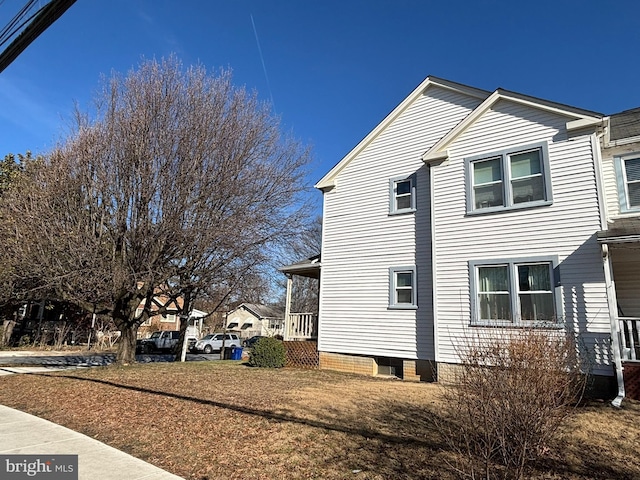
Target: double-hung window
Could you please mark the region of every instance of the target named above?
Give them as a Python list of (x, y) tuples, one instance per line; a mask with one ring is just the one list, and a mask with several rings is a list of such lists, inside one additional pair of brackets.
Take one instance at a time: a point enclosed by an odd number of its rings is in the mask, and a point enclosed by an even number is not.
[(557, 257), (537, 257), (528, 259), (473, 261), (469, 262), (471, 283), (472, 323), (484, 325), (504, 325), (557, 324), (560, 310)]
[(416, 268), (412, 265), (407, 267), (393, 267), (389, 269), (390, 282), (389, 301), (389, 308), (396, 309), (413, 309), (417, 308)]
[(416, 210), (415, 179), (413, 175), (408, 177), (402, 177), (392, 178), (390, 181), (390, 214), (399, 214), (412, 212)]
[[(139, 307), (136, 309), (135, 316), (138, 320), (139, 319), (142, 317), (144, 311), (144, 307)], [(143, 322), (140, 324), (146, 326), (151, 325), (151, 319), (150, 317), (146, 317), (148, 318)]]
[(466, 159), (467, 175), (467, 213), (473, 213), (550, 204), (552, 200), (548, 161), (548, 149), (546, 143), (530, 145), (472, 157)]
[(640, 153), (636, 153), (619, 157), (615, 157), (615, 165), (618, 187), (620, 207), (621, 212), (628, 212), (640, 210)]

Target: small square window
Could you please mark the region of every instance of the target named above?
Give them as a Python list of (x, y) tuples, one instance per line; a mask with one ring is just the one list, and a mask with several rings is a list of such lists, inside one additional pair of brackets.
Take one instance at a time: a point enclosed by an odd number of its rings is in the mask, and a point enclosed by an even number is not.
[(415, 201), (415, 193), (414, 176), (406, 177), (395, 178), (390, 180), (390, 214), (399, 214), (412, 212), (416, 210)]
[(390, 277), (389, 308), (400, 309), (413, 309), (417, 308), (417, 300), (416, 271), (414, 265), (409, 267), (394, 267), (390, 268)]

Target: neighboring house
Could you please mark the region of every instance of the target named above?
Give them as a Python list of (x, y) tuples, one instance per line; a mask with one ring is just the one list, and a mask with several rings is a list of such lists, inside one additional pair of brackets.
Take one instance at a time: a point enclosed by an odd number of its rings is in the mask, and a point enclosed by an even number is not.
[[(147, 320), (141, 324), (138, 330), (138, 338), (149, 338), (154, 331), (179, 330), (181, 325), (181, 310), (183, 306), (183, 298), (179, 297), (174, 300), (165, 295), (159, 294), (152, 298), (151, 310), (152, 314)], [(192, 309), (189, 316), (186, 334), (187, 338), (198, 338), (202, 337), (203, 320), (208, 314), (203, 311)], [(144, 308), (145, 302), (143, 301), (136, 311), (136, 316), (141, 315)], [(166, 304), (167, 310), (165, 314), (153, 314)]]
[(265, 336), (269, 336), (282, 335), (284, 313), (279, 309), (270, 306), (245, 303), (228, 312), (226, 322), (226, 329), (237, 333), (243, 339), (258, 335)]
[[(640, 148), (606, 136), (622, 130), (616, 121), (621, 119), (504, 90), (490, 92), (429, 76), (316, 185), (324, 196), (322, 259), (315, 268), (320, 278), (318, 345), (321, 367), (371, 374), (392, 373), (406, 379), (451, 379), (459, 362), (458, 351), (468, 337), (493, 331), (495, 326), (544, 328), (552, 334), (565, 331), (575, 333), (591, 360), (591, 373), (604, 384), (613, 384), (618, 372), (619, 402), (624, 394), (620, 367), (621, 343), (618, 313), (640, 318), (640, 296), (630, 294), (639, 285), (634, 262), (640, 261), (640, 250), (622, 249), (640, 241), (640, 167)], [(623, 354), (633, 357), (632, 338), (637, 342), (637, 320), (630, 322)], [(616, 299), (611, 280), (609, 250), (613, 250), (613, 274), (627, 281)], [(617, 241), (608, 232), (618, 227), (628, 227), (626, 239)], [(290, 275), (312, 266), (299, 264), (282, 269)], [(637, 128), (637, 110), (627, 115)], [(620, 201), (626, 200), (626, 210), (619, 210)], [(640, 140), (639, 130), (628, 134)], [(616, 256), (621, 262), (616, 272)]]
[[(174, 300), (163, 294), (159, 293), (152, 298), (152, 303), (150, 309), (151, 313), (148, 319), (142, 323), (138, 329), (138, 338), (149, 338), (154, 331), (174, 330), (179, 330), (180, 326), (180, 321), (179, 314), (182, 308), (183, 302), (183, 298), (179, 298)], [(136, 311), (136, 317), (142, 314), (146, 301), (143, 300), (140, 304)], [(160, 314), (155, 313), (161, 308), (166, 306), (167, 310), (166, 313)]]

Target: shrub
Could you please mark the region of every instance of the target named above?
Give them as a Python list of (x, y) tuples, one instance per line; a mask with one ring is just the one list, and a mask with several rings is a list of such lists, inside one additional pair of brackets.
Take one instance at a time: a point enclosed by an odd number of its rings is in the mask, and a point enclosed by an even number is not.
[(249, 364), (252, 366), (270, 368), (280, 368), (284, 366), (286, 358), (285, 347), (281, 341), (271, 337), (266, 337), (258, 340), (254, 345), (250, 353)]
[(445, 388), (444, 399), (448, 409), (440, 429), (447, 443), (463, 459), (456, 467), (463, 476), (473, 478), (525, 478), (526, 467), (545, 453), (556, 430), (580, 400), (586, 383), (586, 377), (581, 371), (581, 363), (575, 342), (563, 332), (543, 329), (527, 329), (521, 330), (493, 329), (490, 333), (467, 339), (459, 353), (462, 365), (456, 376), (455, 384)]

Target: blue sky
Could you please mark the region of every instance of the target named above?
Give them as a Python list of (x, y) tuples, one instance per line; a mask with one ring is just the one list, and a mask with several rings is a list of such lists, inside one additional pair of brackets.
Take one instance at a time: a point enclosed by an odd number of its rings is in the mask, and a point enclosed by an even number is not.
[[(0, 75), (0, 154), (47, 151), (65, 133), (68, 117), (75, 101), (85, 108), (99, 84), (100, 75), (134, 68), (143, 56), (160, 58), (174, 52), (185, 65), (199, 63), (211, 70), (226, 66), (233, 70), (235, 83), (257, 91), (263, 100), (273, 100), (275, 112), (281, 116), (284, 127), (313, 147), (314, 161), (309, 181), (315, 183), (371, 130), (429, 74), (491, 91), (499, 87), (607, 114), (640, 106), (639, 69), (640, 3), (635, 0), (474, 1), (382, 0), (179, 0), (79, 0)], [(0, 29), (22, 6), (26, 0), (0, 0)]]

